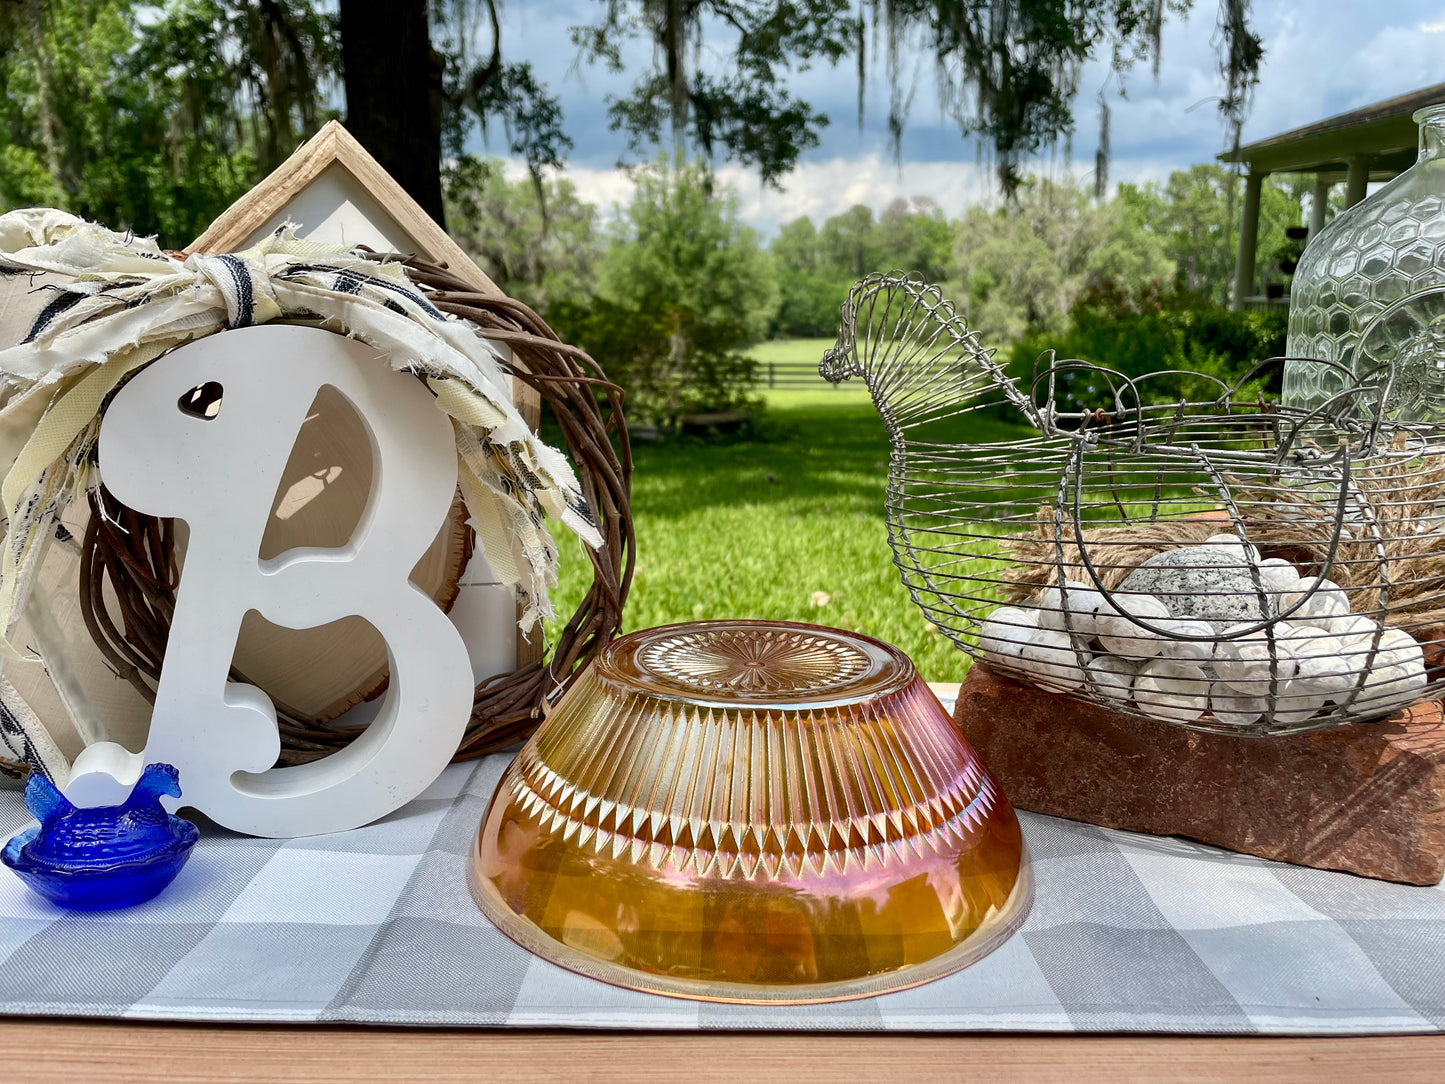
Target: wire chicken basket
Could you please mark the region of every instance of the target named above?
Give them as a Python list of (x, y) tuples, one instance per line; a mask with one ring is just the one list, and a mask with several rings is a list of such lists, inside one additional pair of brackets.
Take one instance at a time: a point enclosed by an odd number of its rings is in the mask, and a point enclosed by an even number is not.
[[(1432, 427), (1388, 422), (1392, 373), (1339, 374), (1342, 391), (1307, 411), (1248, 394), (1277, 359), (1263, 364), (1232, 387), (1200, 374), (1169, 372), (1136, 379), (1086, 362), (1041, 359), (1030, 388), (1019, 387), (933, 285), (894, 271), (861, 280), (844, 305), (839, 339), (819, 367), (832, 382), (863, 378), (892, 442), (886, 509), (890, 545), (906, 586), (930, 621), (964, 651), (1002, 673), (1060, 694), (1185, 727), (1240, 734), (1278, 736), (1373, 719), (1440, 694), (1445, 665), (1445, 434)], [(1203, 394), (1180, 397), (1180, 388), (1203, 388)]]

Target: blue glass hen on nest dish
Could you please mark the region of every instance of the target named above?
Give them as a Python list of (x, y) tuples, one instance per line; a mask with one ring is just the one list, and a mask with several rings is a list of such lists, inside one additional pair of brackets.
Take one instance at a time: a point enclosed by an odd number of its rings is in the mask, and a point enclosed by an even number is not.
[(163, 796), (181, 796), (177, 770), (169, 764), (151, 764), (146, 767), (126, 801), (119, 806), (75, 807), (48, 779), (38, 773), (32, 775), (25, 790), (25, 803), (41, 824), (12, 837), (0, 853), (0, 857), (35, 893), (64, 908), (93, 911), (118, 909), (143, 903), (160, 893), (179, 874), (199, 836), (197, 827), (165, 811), (160, 801)]

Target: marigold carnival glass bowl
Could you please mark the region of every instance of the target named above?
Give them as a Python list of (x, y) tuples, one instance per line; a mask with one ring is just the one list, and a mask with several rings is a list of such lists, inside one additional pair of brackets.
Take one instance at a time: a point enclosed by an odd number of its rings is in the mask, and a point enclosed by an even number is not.
[(987, 770), (902, 652), (867, 636), (798, 624), (728, 620), (671, 626), (630, 633), (609, 645), (557, 706), (504, 774), (480, 830), (470, 878), (472, 894), (487, 917), (508, 936), (548, 961), (612, 984), (666, 995), (732, 1002), (810, 1002), (867, 996), (930, 981), (962, 968), (998, 946), (1023, 922), (1033, 898), (1028, 862), (1016, 815)]

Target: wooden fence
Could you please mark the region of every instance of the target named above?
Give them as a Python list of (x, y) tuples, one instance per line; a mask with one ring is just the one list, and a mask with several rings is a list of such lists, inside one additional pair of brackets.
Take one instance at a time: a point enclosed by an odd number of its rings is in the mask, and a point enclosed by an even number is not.
[(762, 388), (788, 390), (817, 390), (836, 387), (821, 377), (818, 368), (818, 361), (768, 361), (758, 360), (756, 368), (755, 387)]

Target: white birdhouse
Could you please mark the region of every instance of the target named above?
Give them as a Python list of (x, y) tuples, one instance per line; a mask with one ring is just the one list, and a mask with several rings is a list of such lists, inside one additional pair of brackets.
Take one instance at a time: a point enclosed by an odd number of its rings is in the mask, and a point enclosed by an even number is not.
[[(187, 249), (194, 252), (231, 252), (246, 249), (287, 222), (299, 224), (298, 236), (308, 239), (415, 255), (443, 264), (483, 294), (501, 295), (493, 282), (339, 122), (331, 121), (272, 173), (225, 211)], [(542, 658), (541, 636), (526, 638), (517, 635), (514, 591), (500, 584), (480, 557), (462, 573), (459, 592), (450, 612), (467, 642), (477, 681)], [(534, 430), (540, 417), (540, 397), (524, 382), (512, 380), (513, 401)]]
[[(75, 534), (88, 529), (84, 513), (68, 507), (36, 571), (14, 642), (66, 667), (7, 660), (3, 677), (60, 745), (57, 756), (76, 758), (62, 789), (78, 805), (118, 803), (147, 762), (166, 761), (180, 769), (184, 800), (231, 828), (264, 836), (340, 831), (380, 817), (420, 792), (451, 758), (466, 726), (476, 683), (541, 658), (541, 634), (518, 635), (518, 592), (495, 573), (465, 526), (466, 510), (493, 508), (516, 530), (520, 506), (506, 501), (516, 464), (490, 462), (496, 448), (532, 447), (540, 399), (497, 367), (508, 355), (460, 332), (408, 285), (412, 332), (376, 332), (363, 342), (320, 328), (237, 321), (229, 266), (245, 304), (282, 284), (272, 271), (218, 254), (245, 251), (293, 222), (297, 239), (416, 255), (442, 264), (486, 295), (501, 292), (338, 124), (333, 122), (215, 221), (189, 249), (199, 255), (185, 264), (210, 291), (211, 320), (220, 296), (230, 311), (223, 330), (170, 350), (129, 377), (115, 374), (94, 450), (70, 461), (69, 471), (95, 460), (107, 492), (129, 510), (177, 522), (180, 577), (153, 706), (114, 671), (125, 667), (92, 626), (115, 592), (114, 578), (76, 566)], [(359, 734), (345, 749), (308, 764), (278, 768), (277, 707), (291, 716)], [(0, 324), (34, 328), (49, 295), (36, 296), (33, 289), (0, 292)], [(390, 319), (395, 288), (361, 270), (377, 320)], [(29, 424), (26, 394), (11, 395), (2, 415), (20, 432)], [(287, 289), (318, 289), (348, 305), (357, 287), (329, 279)], [(307, 293), (282, 306), (279, 315), (326, 311)], [(486, 453), (468, 433), (498, 428), (499, 445)], [(299, 272), (313, 273), (311, 256), (288, 250)], [(457, 489), (459, 461), (469, 496), (464, 509)], [(71, 601), (78, 579), (91, 600)], [(477, 487), (496, 489), (498, 504)]]

